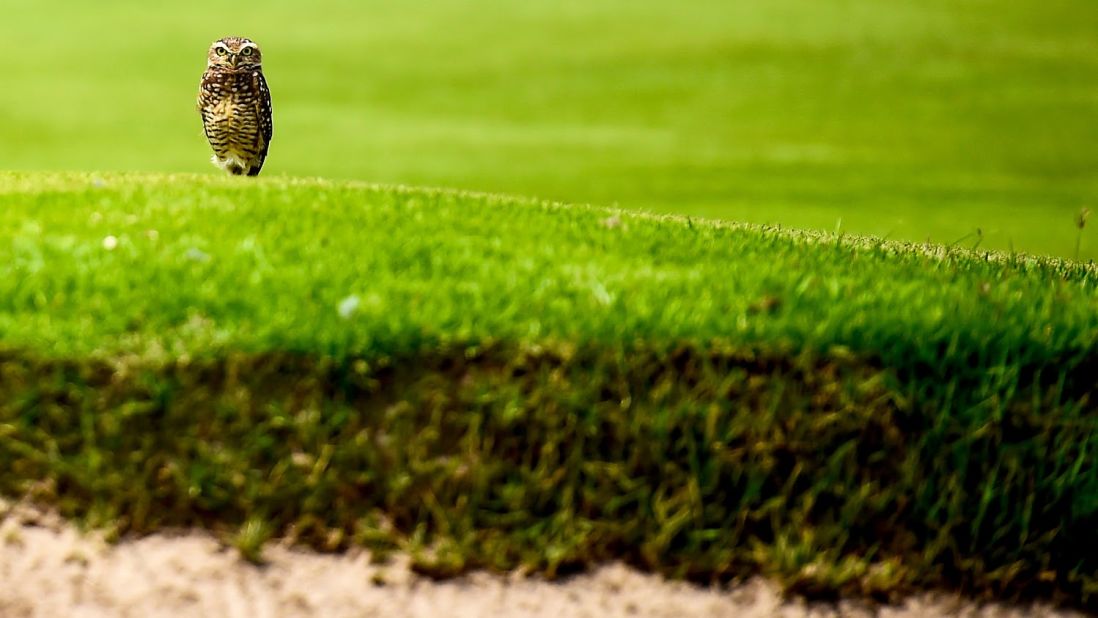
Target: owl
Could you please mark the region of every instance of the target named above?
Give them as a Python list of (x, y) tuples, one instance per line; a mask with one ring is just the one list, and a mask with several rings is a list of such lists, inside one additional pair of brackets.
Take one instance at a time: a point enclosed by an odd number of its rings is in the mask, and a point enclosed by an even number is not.
[(273, 133), (271, 98), (261, 65), (262, 56), (259, 47), (250, 39), (239, 37), (226, 37), (213, 43), (208, 52), (207, 68), (202, 77), (198, 97), (198, 109), (201, 115), (205, 134), (214, 152), (212, 163), (234, 175), (258, 175), (264, 163)]

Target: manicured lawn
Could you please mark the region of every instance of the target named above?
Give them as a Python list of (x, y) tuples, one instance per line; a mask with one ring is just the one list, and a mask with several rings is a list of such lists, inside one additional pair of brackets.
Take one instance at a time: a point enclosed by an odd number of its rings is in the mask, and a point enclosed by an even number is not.
[(64, 513), (125, 534), (183, 525), (210, 528), (257, 559), (264, 539), (279, 534), (325, 550), (360, 545), (411, 551), (421, 571), (444, 576), (472, 568), (529, 568), (551, 575), (617, 558), (668, 574), (706, 580), (767, 573), (810, 595), (849, 592), (887, 597), (915, 587), (956, 586), (982, 594), (1049, 596), (1073, 604), (1093, 604), (1098, 466), (1093, 465), (1098, 337), (1098, 273), (1091, 264), (770, 229), (457, 192), (277, 178), (254, 181), (191, 176), (6, 173), (0, 177), (0, 465), (0, 493), (29, 496)]
[[(7, 3), (0, 29), (0, 169), (212, 172), (193, 102), (208, 43), (228, 33), (245, 33), (262, 43), (275, 103), (276, 135), (266, 173), (464, 188), (658, 211), (948, 243), (1075, 257), (1077, 230), (1071, 222), (1082, 207), (1098, 208), (1098, 6), (1091, 0), (954, 1), (848, 0), (842, 2), (695, 0), (685, 5), (664, 0), (531, 2), (435, 0), (417, 3), (276, 0), (259, 6), (203, 1), (170, 6), (108, 0), (91, 4), (68, 1)], [(1079, 258), (1098, 258), (1093, 225), (1084, 232)]]
[[(807, 595), (859, 594), (888, 599), (913, 588), (948, 587), (999, 597), (1039, 596), (1095, 609), (1098, 535), (1098, 273), (1095, 228), (1074, 223), (1083, 208), (1098, 210), (1098, 5), (1089, 0), (756, 2), (438, 0), (421, 3), (274, 0), (259, 6), (203, 2), (167, 6), (107, 1), (10, 2), (0, 27), (0, 223), (0, 495), (26, 498), (121, 535), (188, 526), (210, 529), (256, 561), (273, 535), (325, 550), (407, 551), (423, 573), (445, 576), (476, 568), (529, 570), (552, 576), (612, 559), (703, 582), (764, 573)], [(193, 102), (207, 45), (227, 33), (251, 36), (262, 45), (277, 118), (271, 156), (260, 180), (214, 176)]]

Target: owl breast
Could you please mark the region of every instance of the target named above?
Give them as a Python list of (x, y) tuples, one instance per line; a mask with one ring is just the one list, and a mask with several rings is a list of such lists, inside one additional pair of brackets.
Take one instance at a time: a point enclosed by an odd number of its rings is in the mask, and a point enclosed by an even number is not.
[(258, 174), (266, 155), (271, 133), (270, 100), (265, 81), (259, 71), (236, 72), (218, 71), (210, 69), (203, 77), (199, 97), (199, 106), (206, 135), (214, 153), (214, 164), (234, 174)]

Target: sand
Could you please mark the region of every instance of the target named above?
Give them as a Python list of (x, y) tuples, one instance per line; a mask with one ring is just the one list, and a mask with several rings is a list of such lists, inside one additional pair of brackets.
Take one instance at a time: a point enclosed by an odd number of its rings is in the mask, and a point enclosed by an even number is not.
[(1082, 614), (1039, 607), (978, 606), (949, 596), (929, 595), (908, 599), (902, 606), (873, 609), (854, 602), (815, 606), (796, 600), (783, 600), (775, 586), (761, 579), (729, 587), (709, 588), (668, 581), (615, 564), (581, 576), (554, 583), (527, 577), (477, 574), (441, 583), (417, 577), (400, 558), (384, 566), (373, 565), (364, 551), (331, 556), (276, 545), (264, 551), (269, 564), (259, 567), (241, 561), (234, 550), (225, 549), (209, 535), (196, 532), (152, 536), (111, 545), (92, 535), (83, 535), (57, 518), (25, 508), (9, 509), (0, 524), (0, 618), (213, 617), (233, 618), (332, 617), (411, 617), (648, 618), (740, 617), (821, 618), (836, 616), (897, 618), (943, 616), (999, 618), (1027, 616), (1065, 618)]

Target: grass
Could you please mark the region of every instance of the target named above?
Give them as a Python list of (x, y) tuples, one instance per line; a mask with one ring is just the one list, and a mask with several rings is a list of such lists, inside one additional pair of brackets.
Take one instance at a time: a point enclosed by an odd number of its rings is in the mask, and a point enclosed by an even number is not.
[(32, 498), (118, 534), (185, 525), (210, 527), (254, 561), (272, 534), (330, 551), (361, 543), (379, 552), (409, 550), (421, 572), (443, 576), (474, 568), (528, 568), (553, 576), (611, 558), (701, 581), (770, 573), (794, 589), (817, 595), (853, 592), (886, 598), (915, 587), (950, 586), (984, 594), (1038, 595), (1093, 607), (1098, 471), (1093, 464), (1098, 336), (1098, 273), (1093, 264), (707, 221), (463, 192), (272, 178), (255, 182), (195, 176), (0, 173), (0, 439), (0, 492)]
[[(434, 0), (422, 3), (275, 0), (258, 8), (205, 0), (172, 7), (117, 0), (89, 4), (54, 0), (7, 3), (0, 31), (0, 67), (6, 94), (0, 96), (0, 169), (126, 169), (163, 172), (211, 171), (193, 102), (207, 44), (226, 33), (246, 33), (262, 43), (275, 102), (277, 133), (266, 173), (453, 187), (690, 215), (948, 243), (982, 229), (982, 247), (1076, 257), (1075, 215), (1096, 202), (1098, 158), (1098, 5), (1089, 0), (1017, 0), (1006, 6), (984, 0), (692, 1), (688, 8), (664, 0), (531, 2)], [(1081, 235), (1080, 259), (1098, 258), (1093, 227)]]
[[(876, 239), (850, 241), (795, 232), (557, 206), (509, 198), (444, 191), (396, 190), (326, 182), (271, 180), (254, 186), (202, 177), (4, 175), (3, 220), (10, 241), (0, 293), (0, 336), (11, 347), (29, 346), (53, 356), (195, 354), (278, 349), (340, 356), (410, 351), (419, 345), (483, 339), (629, 342), (637, 338), (673, 342), (728, 338), (742, 343), (782, 342), (794, 349), (825, 350), (834, 344), (904, 358), (935, 341), (970, 339), (982, 349), (998, 340), (1003, 349), (1083, 347), (1094, 323), (1093, 265), (1003, 255), (958, 273), (956, 260), (932, 247), (925, 256)], [(350, 297), (358, 299), (350, 316), (341, 314), (340, 305)]]
[[(57, 0), (8, 3), (0, 29), (0, 170), (0, 215), (0, 489), (0, 494), (28, 497), (121, 535), (183, 525), (210, 528), (254, 562), (272, 535), (331, 551), (355, 545), (412, 552), (417, 570), (442, 577), (472, 568), (529, 569), (552, 576), (612, 558), (698, 581), (769, 573), (792, 589), (821, 596), (853, 592), (887, 599), (912, 588), (947, 586), (987, 595), (1040, 596), (1094, 608), (1098, 580), (1098, 467), (1093, 466), (1098, 332), (1098, 246), (1085, 219), (1097, 196), (1098, 5), (1086, 0), (955, 0), (731, 1), (605, 1), (266, 2), (261, 9), (202, 1), (172, 7), (108, 0), (92, 5)], [(261, 42), (275, 102), (276, 134), (264, 179), (251, 183), (213, 177), (193, 101), (207, 44), (232, 32)]]

